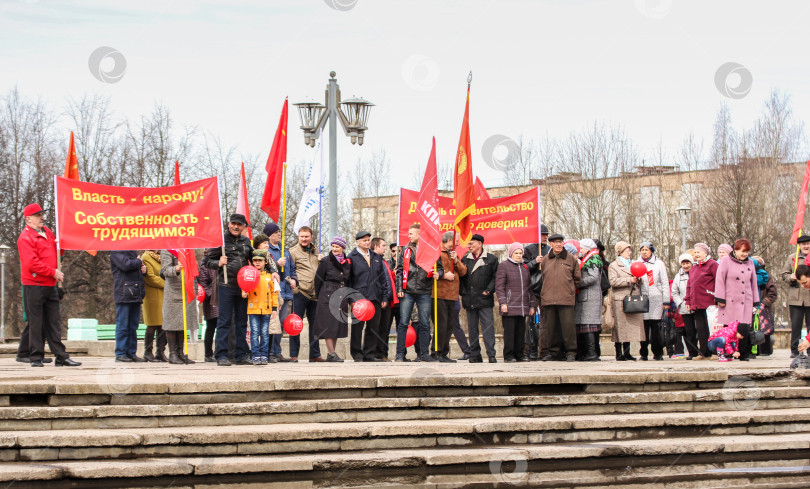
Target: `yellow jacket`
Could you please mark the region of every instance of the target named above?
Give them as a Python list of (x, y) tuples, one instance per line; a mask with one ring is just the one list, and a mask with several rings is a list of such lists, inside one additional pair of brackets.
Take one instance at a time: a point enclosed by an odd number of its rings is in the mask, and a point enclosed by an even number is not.
[(259, 284), (252, 291), (248, 293), (248, 308), (247, 313), (257, 315), (269, 315), (278, 308), (278, 293), (275, 289), (272, 275), (267, 270), (261, 270), (260, 275)]

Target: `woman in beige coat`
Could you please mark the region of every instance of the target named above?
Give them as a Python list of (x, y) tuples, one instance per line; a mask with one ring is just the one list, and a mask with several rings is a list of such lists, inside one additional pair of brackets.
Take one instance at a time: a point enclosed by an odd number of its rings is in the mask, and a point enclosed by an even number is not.
[(632, 286), (638, 282), (637, 278), (633, 276), (630, 270), (631, 244), (621, 241), (614, 246), (618, 258), (610, 264), (608, 272), (612, 295), (614, 320), (613, 339), (616, 350), (616, 357), (617, 361), (636, 360), (630, 353), (630, 342), (640, 342), (646, 340), (644, 329), (643, 313), (626, 314), (623, 309), (623, 300), (630, 293)]

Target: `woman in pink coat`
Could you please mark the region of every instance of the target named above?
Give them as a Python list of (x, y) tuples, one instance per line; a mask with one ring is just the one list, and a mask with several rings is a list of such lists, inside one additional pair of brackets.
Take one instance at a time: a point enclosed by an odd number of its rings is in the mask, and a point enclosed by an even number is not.
[(760, 299), (755, 266), (753, 262), (748, 256), (751, 250), (751, 243), (745, 239), (738, 239), (734, 244), (734, 250), (724, 259), (720, 261), (715, 280), (715, 300), (719, 308), (718, 322), (726, 326), (736, 321), (739, 322), (738, 331), (742, 336), (739, 343), (740, 361), (748, 361), (750, 353), (749, 333), (755, 308), (759, 306)]

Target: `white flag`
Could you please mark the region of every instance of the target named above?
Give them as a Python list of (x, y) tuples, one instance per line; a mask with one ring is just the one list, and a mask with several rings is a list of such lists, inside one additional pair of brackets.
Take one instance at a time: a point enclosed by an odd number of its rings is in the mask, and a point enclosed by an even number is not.
[(324, 152), (322, 146), (323, 137), (321, 132), (317, 141), (315, 156), (310, 166), (307, 180), (307, 184), (302, 196), (294, 226), (294, 231), (296, 235), (302, 226), (308, 226), (311, 218), (319, 213), (324, 190), (323, 179), (323, 166)]

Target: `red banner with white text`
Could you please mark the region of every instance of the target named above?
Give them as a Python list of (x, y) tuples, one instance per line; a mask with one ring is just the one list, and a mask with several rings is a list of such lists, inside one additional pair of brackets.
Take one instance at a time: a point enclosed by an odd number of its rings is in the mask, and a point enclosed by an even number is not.
[(58, 240), (60, 249), (75, 250), (132, 250), (201, 248), (223, 246), (223, 233), (217, 177), (168, 187), (148, 188), (110, 186), (78, 181), (55, 176), (55, 186)]
[[(539, 242), (540, 231), (540, 192), (538, 187), (520, 194), (502, 198), (480, 199), (476, 201), (476, 208), (472, 217), (472, 233), (482, 235), (485, 239), (485, 244), (510, 244), (516, 241), (526, 244)], [(398, 241), (400, 245), (408, 243), (408, 226), (418, 222), (416, 211), (418, 191), (400, 189)], [(440, 232), (452, 231), (455, 218), (455, 210), (452, 197), (439, 196)]]

